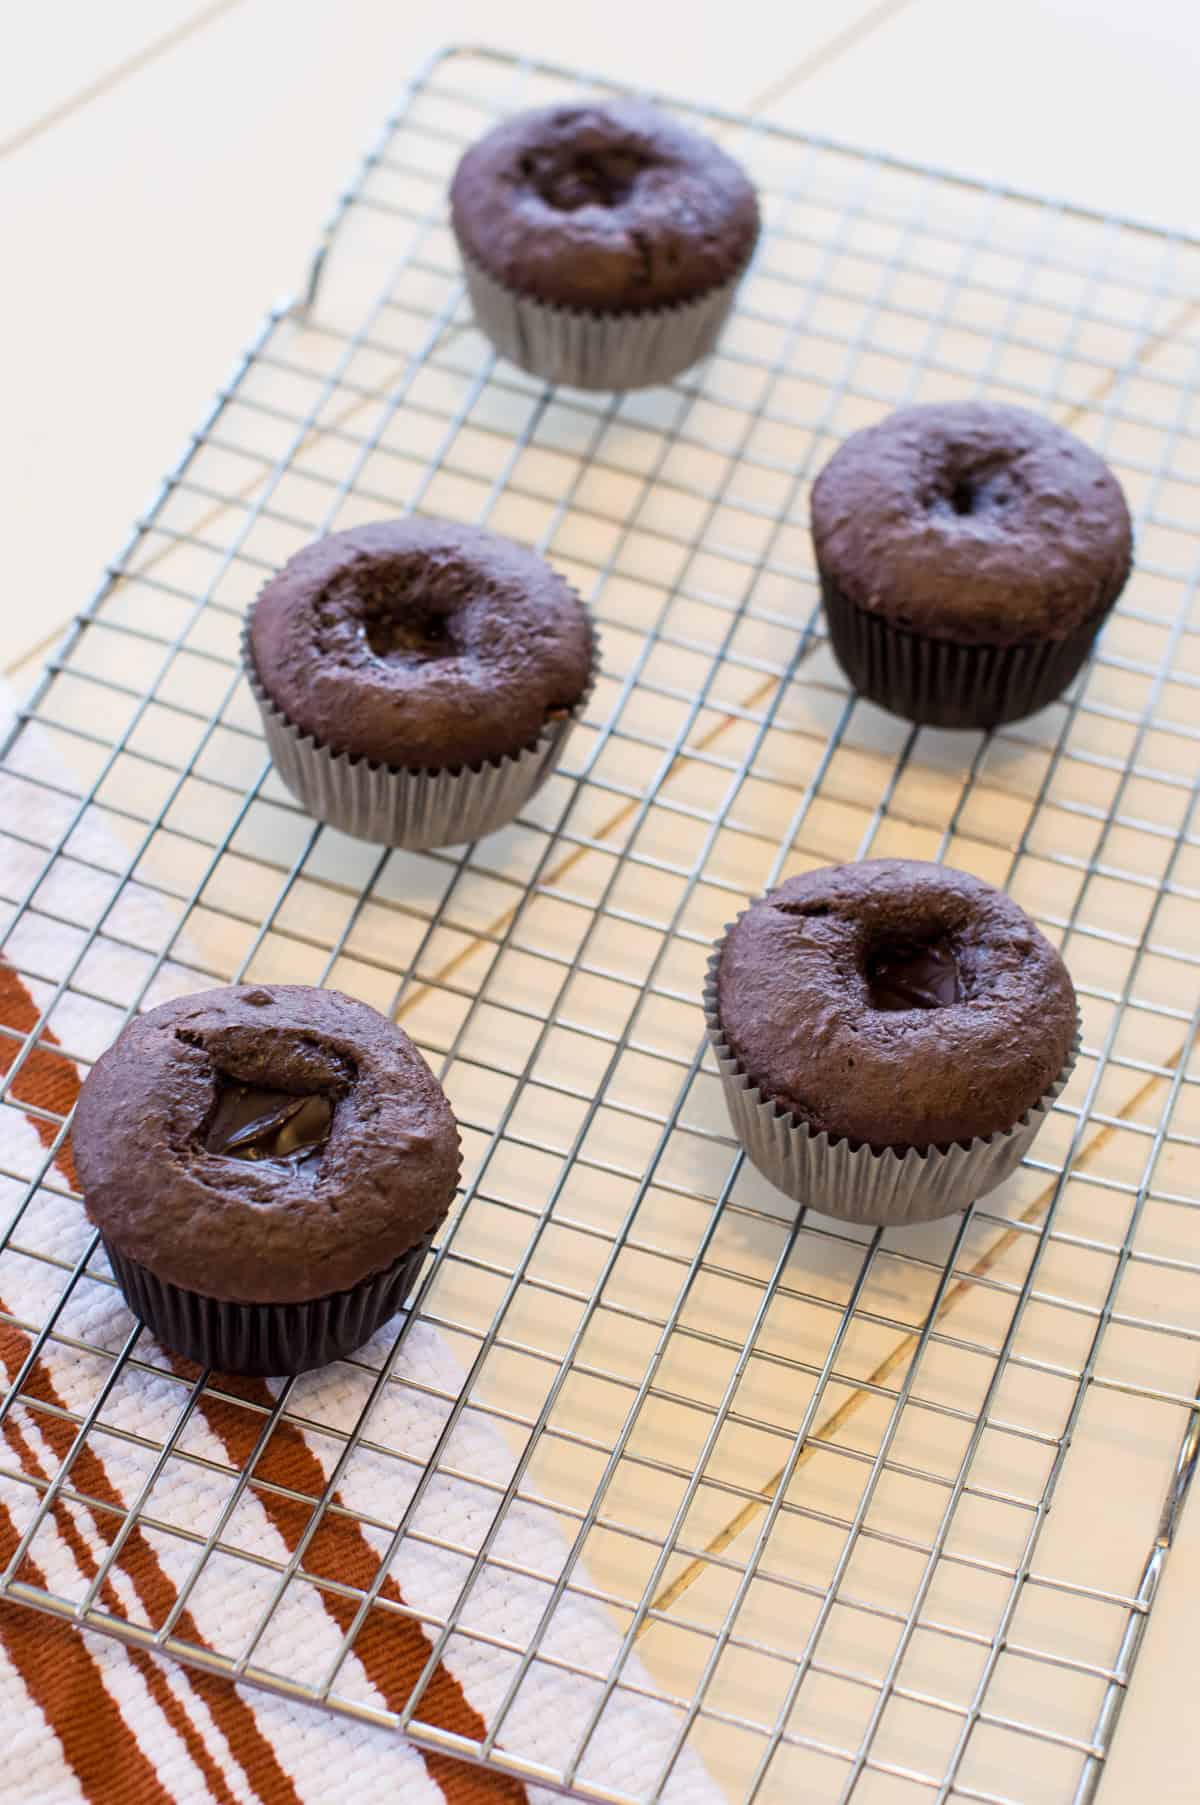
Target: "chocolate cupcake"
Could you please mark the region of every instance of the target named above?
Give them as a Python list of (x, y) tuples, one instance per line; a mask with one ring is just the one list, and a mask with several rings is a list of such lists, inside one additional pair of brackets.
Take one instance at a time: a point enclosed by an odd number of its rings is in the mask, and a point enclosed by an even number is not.
[(356, 837), (409, 849), (472, 841), (509, 822), (555, 768), (592, 685), (595, 647), (588, 613), (568, 584), (537, 555), (490, 531), (435, 520), (410, 518), (362, 526), (324, 538), (301, 551), (266, 585), (251, 612), (243, 646), (244, 663), (279, 776), (312, 815)]
[(451, 187), (451, 213), (477, 323), (501, 353), (537, 376), (584, 389), (627, 389), (665, 382), (712, 350), (758, 239), (759, 215), (755, 191), (741, 167), (718, 146), (641, 103), (600, 101), (528, 111), (501, 124), (464, 153)]
[(1132, 553), (1131, 518), (1119, 483), (1098, 455), (1064, 428), (1021, 409), (980, 402), (908, 407), (846, 440), (822, 471), (812, 493), (812, 533), (833, 650), (855, 688), (880, 706), (916, 722), (947, 728), (987, 728), (1026, 716), (1053, 701), (1076, 676), (1129, 575)]
[(406, 1034), (373, 1009), (333, 991), (300, 986), (232, 986), (169, 1002), (130, 1023), (92, 1069), (79, 1099), (71, 1138), (87, 1214), (99, 1230), (126, 1301), (165, 1346), (206, 1366), (268, 1376), (300, 1372), (348, 1354), (398, 1310), (414, 1284), (434, 1231), (451, 1206), (461, 1161), (457, 1128), (445, 1095)]
[(926, 1220), (962, 1209), (1007, 1178), (1024, 1156), (1071, 1071), (1079, 1041), (1074, 987), (1058, 953), (1011, 898), (967, 874), (929, 863), (885, 859), (819, 870), (793, 878), (743, 912), (714, 949), (705, 996), (707, 1025), (736, 1134), (756, 1167), (796, 1202), (848, 1220), (891, 1224)]

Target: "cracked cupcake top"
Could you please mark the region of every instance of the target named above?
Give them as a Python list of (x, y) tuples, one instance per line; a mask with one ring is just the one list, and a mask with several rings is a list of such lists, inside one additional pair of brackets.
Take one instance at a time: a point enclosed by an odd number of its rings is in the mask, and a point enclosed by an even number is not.
[(717, 975), (718, 1014), (725, 1042), (759, 1091), (817, 1132), (878, 1148), (944, 1146), (1008, 1130), (1045, 1095), (1063, 1070), (1076, 1034), (1075, 992), (1061, 957), (1012, 898), (967, 873), (925, 862), (886, 859), (821, 869), (792, 878), (740, 915), (722, 944)]
[(740, 166), (714, 143), (641, 103), (598, 102), (550, 107), (520, 114), (496, 127), (464, 154), (453, 178), (451, 201), (454, 229), (464, 251), (496, 279), (520, 293), (555, 305), (604, 313), (632, 312), (693, 300), (741, 272), (754, 249), (760, 224), (755, 191)]
[(851, 603), (903, 629), (964, 644), (1006, 646), (1034, 639), (1061, 640), (1112, 605), (1129, 575), (1133, 533), (1123, 491), (1106, 463), (1077, 437), (1048, 420), (1022, 409), (982, 401), (910, 406), (847, 439), (824, 467), (812, 490), (812, 533), (820, 571)]
[(334, 752), (402, 769), (445, 769), (511, 756), (534, 744), (547, 724), (578, 704), (589, 682), (593, 645), (589, 615), (567, 582), (538, 555), (496, 533), (445, 521), (412, 517), (369, 524), (325, 537), (300, 551), (268, 582), (253, 608), (249, 631), (253, 670), (270, 699), (294, 726)]
[(332, 990), (275, 984), (226, 987), (171, 1001), (132, 1021), (92, 1069), (81, 1091), (71, 1138), (88, 1216), (118, 1250), (170, 1284), (233, 1303), (299, 1303), (350, 1288), (390, 1265), (438, 1225), (453, 1199), (459, 1167), (459, 1136), (448, 1102), (423, 1057), (403, 1032), (375, 1010)]

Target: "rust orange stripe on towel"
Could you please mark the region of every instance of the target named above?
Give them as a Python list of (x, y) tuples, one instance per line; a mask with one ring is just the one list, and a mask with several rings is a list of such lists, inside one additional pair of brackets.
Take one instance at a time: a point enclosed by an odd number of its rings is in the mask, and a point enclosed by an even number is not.
[[(257, 1795), (270, 1805), (300, 1805), (300, 1798), (268, 1739), (259, 1731), (252, 1708), (225, 1679), (184, 1668), (191, 1688), (207, 1707), (214, 1722)], [(140, 1528), (133, 1528), (118, 1557), (119, 1568), (129, 1577), (151, 1625), (164, 1623), (176, 1598), (176, 1589)], [(120, 1528), (121, 1516), (98, 1507), (107, 1504), (122, 1512), (123, 1502), (94, 1449), (84, 1445), (71, 1467), (73, 1487), (97, 1502), (89, 1513), (104, 1542), (111, 1544)], [(29, 1352), (30, 1338), (13, 1326), (0, 1322), (0, 1360), (11, 1382)], [(59, 1462), (65, 1458), (74, 1438), (74, 1425), (58, 1415), (37, 1413), (38, 1429)], [(38, 1361), (27, 1377), (21, 1395), (59, 1410), (66, 1408), (43, 1361)], [(85, 1543), (74, 1545), (79, 1532), (65, 1507), (56, 1507), (56, 1521), (75, 1554), (77, 1564), (89, 1580), (97, 1567)], [(183, 1639), (208, 1647), (190, 1612), (182, 1612), (175, 1631)], [(189, 1751), (206, 1772), (210, 1789), (218, 1797), (226, 1796), (223, 1779), (207, 1774), (208, 1753), (201, 1760), (189, 1740)], [(115, 1593), (104, 1602), (117, 1616), (125, 1614)], [(26, 1471), (36, 1472), (36, 1455), (32, 1467), (21, 1457)], [(0, 1313), (11, 1313), (0, 1298)], [(173, 1708), (180, 1709), (168, 1690)]]
[[(354, 1653), (390, 1709), (399, 1712), (406, 1705), (433, 1646), (418, 1621), (399, 1613), (378, 1611), (368, 1615), (355, 1638)], [(305, 1554), (306, 1571), (364, 1590), (374, 1581), (380, 1560), (358, 1525), (349, 1518), (325, 1512)], [(255, 1477), (314, 1498), (321, 1496), (326, 1482), (323, 1467), (296, 1427), (280, 1421), (256, 1464)], [(421, 1750), (428, 1769), (452, 1805), (527, 1805), (527, 1791), (520, 1781), (475, 1768), (432, 1751)], [(487, 1727), (443, 1662), (438, 1664), (422, 1696), (421, 1711), (433, 1724), (473, 1740), (482, 1740)], [(261, 1429), (261, 1416), (206, 1393), (200, 1402), (210, 1426), (221, 1439), (235, 1469), (247, 1465)], [(305, 1505), (261, 1489), (254, 1494), (288, 1548), (294, 1552), (305, 1532), (312, 1512)], [(222, 1389), (261, 1408), (272, 1409), (275, 1399), (262, 1381), (221, 1375), (216, 1381)], [(323, 1606), (344, 1634), (356, 1612), (356, 1602), (321, 1588)], [(380, 1595), (390, 1603), (403, 1605), (402, 1593), (389, 1576), (383, 1582)], [(191, 1375), (195, 1369), (181, 1361), (178, 1369)]]
[[(104, 1683), (97, 1662), (80, 1634), (60, 1621), (8, 1604), (0, 1605), (0, 1643), (58, 1739), (86, 1797), (100, 1805), (174, 1805), (170, 1795), (160, 1783)], [(0, 1564), (8, 1565), (20, 1540), (7, 1508), (0, 1503)], [(47, 1589), (45, 1578), (34, 1562), (26, 1560), (21, 1575), (31, 1585)]]
[[(211, 1796), (223, 1805), (236, 1805), (236, 1799), (216, 1761), (210, 1756), (202, 1737), (170, 1688), (161, 1667), (142, 1650), (131, 1647), (125, 1651), (169, 1725), (181, 1739), (194, 1763), (203, 1775)], [(51, 1508), (55, 1524), (81, 1575), (89, 1582), (95, 1577), (99, 1565), (66, 1504), (59, 1498)], [(50, 1477), (11, 1414), (4, 1422), (4, 1438), (27, 1474), (46, 1483)], [(107, 1610), (122, 1618), (126, 1614), (111, 1580), (104, 1582), (99, 1595)], [(25, 1577), (25, 1563), (17, 1572)]]
[[(78, 1074), (72, 1060), (50, 1048), (57, 1048), (57, 1039), (47, 1025), (13, 1082), (10, 1095), (18, 1102), (65, 1117), (73, 1107), (80, 1088)], [(14, 969), (0, 955), (0, 1024), (26, 1037), (33, 1031), (41, 1014)], [(0, 1078), (8, 1073), (21, 1051), (21, 1042), (0, 1035)], [(64, 1141), (54, 1161), (73, 1189), (77, 1187), (69, 1141)], [(57, 1126), (31, 1114), (28, 1118), (45, 1148), (51, 1145), (57, 1131)]]
[[(192, 1691), (204, 1702), (215, 1725), (257, 1796), (268, 1805), (300, 1805), (300, 1797), (268, 1738), (260, 1731), (252, 1708), (228, 1681), (184, 1668)], [(13, 1096), (19, 1101), (64, 1117), (74, 1105), (79, 1089), (78, 1074), (72, 1061), (38, 1044), (13, 1082)], [(134, 1528), (120, 1553), (119, 1566), (130, 1578), (151, 1624), (164, 1622), (178, 1594), (141, 1530)], [(32, 1031), (40, 1013), (12, 968), (0, 958), (0, 1023), (24, 1035)], [(95, 1450), (85, 1446), (76, 1457), (72, 1473), (77, 1488), (102, 1505), (124, 1506)], [(0, 1360), (12, 1380), (29, 1352), (30, 1339), (13, 1326), (0, 1323)], [(27, 1376), (22, 1395), (60, 1409), (65, 1408), (44, 1362), (39, 1361)], [(74, 1426), (62, 1418), (39, 1413), (39, 1430), (60, 1461), (74, 1439)], [(211, 1759), (189, 1722), (185, 1740), (215, 1797), (231, 1797), (220, 1774), (213, 1775)], [(118, 1532), (120, 1517), (94, 1507), (90, 1513), (102, 1537), (110, 1544)], [(177, 1630), (181, 1637), (207, 1647), (190, 1612), (181, 1614)], [(76, 1187), (69, 1142), (62, 1143), (55, 1161), (68, 1183)], [(11, 1069), (19, 1044), (0, 1036), (0, 1073)], [(47, 1147), (56, 1135), (54, 1125), (31, 1115), (29, 1120)], [(173, 1714), (182, 1710), (166, 1685), (162, 1686), (172, 1710), (164, 1712), (184, 1734)], [(46, 1027), (41, 1040), (56, 1047), (56, 1036)], [(77, 1562), (90, 1580), (96, 1568), (85, 1569), (76, 1550)], [(142, 1659), (161, 1682), (157, 1668), (142, 1655)], [(116, 1598), (105, 1601), (121, 1615)], [(108, 1797), (117, 1800), (125, 1796), (115, 1789)], [(11, 1314), (1, 1299), (0, 1312)]]
[[(391, 1710), (403, 1710), (433, 1646), (418, 1622), (397, 1612), (370, 1614), (355, 1641), (355, 1655)], [(63, 1117), (73, 1108), (80, 1086), (75, 1064), (55, 1051), (57, 1039), (48, 1027), (12, 1084), (14, 1099)], [(308, 1569), (364, 1589), (372, 1582), (378, 1559), (360, 1529), (346, 1518), (326, 1516), (308, 1549)], [(421, 1750), (426, 1766), (450, 1805), (529, 1805), (522, 1782), (490, 1773), (432, 1751)], [(315, 1497), (324, 1490), (324, 1470), (298, 1430), (281, 1423), (259, 1461), (258, 1477)], [(444, 1663), (438, 1665), (423, 1694), (422, 1711), (438, 1726), (477, 1742), (486, 1734), (486, 1725)], [(297, 1794), (267, 1742), (253, 1730), (262, 1748), (243, 1747), (244, 1726), (230, 1726), (210, 1703), (223, 1734), (261, 1797), (275, 1805), (291, 1805)], [(200, 1408), (236, 1470), (249, 1460), (261, 1425), (254, 1416), (205, 1393)], [(40, 1014), (15, 971), (0, 956), (0, 1023), (26, 1035), (33, 1029)], [(289, 1500), (258, 1491), (258, 1499), (286, 1545), (294, 1551), (307, 1525), (309, 1511)], [(268, 1409), (274, 1402), (268, 1388), (259, 1381), (224, 1379), (222, 1388)], [(252, 1721), (252, 1715), (229, 1682), (195, 1673), (189, 1677), (208, 1702), (210, 1691), (234, 1701)], [(356, 1609), (353, 1602), (322, 1589), (322, 1604), (344, 1633)], [(90, 1449), (77, 1456), (78, 1488), (101, 1500), (96, 1473), (80, 1464), (88, 1459), (103, 1468)], [(138, 1543), (158, 1569), (154, 1552), (135, 1529), (121, 1554), (145, 1580)], [(73, 1189), (78, 1187), (68, 1142), (62, 1143), (54, 1162)], [(0, 1037), (0, 1075), (13, 1065), (19, 1044)], [(55, 1126), (32, 1115), (29, 1119), (46, 1147), (53, 1142)], [(178, 1623), (180, 1636), (203, 1644), (187, 1612)], [(389, 1576), (380, 1591), (388, 1603), (403, 1604), (402, 1594)], [(170, 1604), (158, 1615), (138, 1588), (152, 1621), (163, 1621)], [(50, 1384), (35, 1373), (24, 1388), (36, 1397), (35, 1384)], [(161, 1582), (173, 1602), (174, 1588), (159, 1567)], [(176, 1368), (194, 1378), (195, 1368), (178, 1361)]]

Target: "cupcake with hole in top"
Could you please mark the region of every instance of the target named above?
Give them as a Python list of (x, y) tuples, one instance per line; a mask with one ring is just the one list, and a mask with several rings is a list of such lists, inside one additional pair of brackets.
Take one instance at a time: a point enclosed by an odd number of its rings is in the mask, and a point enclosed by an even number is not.
[(243, 662), (279, 776), (312, 816), (358, 838), (413, 849), (470, 842), (510, 822), (556, 768), (593, 684), (597, 649), (589, 614), (567, 582), (538, 555), (491, 531), (438, 520), (409, 518), (366, 525), (323, 538), (298, 553), (265, 587), (253, 607), (243, 641)]
[(98, 1227), (124, 1298), (166, 1348), (221, 1370), (263, 1375), (292, 1374), (350, 1354), (397, 1312), (414, 1285), (432, 1236), (454, 1199), (460, 1164), (458, 1129), (445, 1096), (419, 1051), (399, 1028), (372, 1008), (332, 990), (275, 984), (230, 986), (167, 1002), (131, 1022), (91, 1070), (80, 1094), (72, 1131), (73, 1153), (88, 1217)]
[(811, 509), (813, 541), (833, 650), (855, 688), (868, 699), (912, 721), (945, 728), (988, 728), (1026, 716), (1054, 701), (1077, 675), (1130, 574), (1133, 532), (1124, 494), (1108, 465), (1082, 441), (1053, 422), (1019, 408), (973, 401), (909, 407), (848, 438), (824, 467), (813, 488)]
[(897, 1224), (919, 1222), (964, 1209), (1007, 1178), (1025, 1155), (1069, 1076), (1078, 1049), (1078, 1017), (1073, 983), (1058, 953), (1013, 899), (966, 873), (923, 862), (885, 859), (806, 872), (749, 906), (713, 949), (704, 999), (706, 1019), (735, 1133), (755, 1166), (796, 1203), (852, 1221)]
[(477, 324), (501, 354), (545, 380), (590, 389), (631, 389), (668, 381), (712, 350), (758, 240), (760, 222), (756, 192), (740, 165), (716, 144), (642, 103), (599, 100), (529, 111), (503, 122), (465, 152), (451, 187), (451, 216)]

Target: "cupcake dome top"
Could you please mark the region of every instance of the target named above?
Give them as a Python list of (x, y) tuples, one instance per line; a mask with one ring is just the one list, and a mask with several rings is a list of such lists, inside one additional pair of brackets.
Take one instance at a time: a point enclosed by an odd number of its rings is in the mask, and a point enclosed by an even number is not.
[(606, 313), (636, 312), (694, 300), (738, 274), (748, 261), (759, 234), (759, 214), (755, 190), (740, 165), (716, 144), (646, 105), (621, 100), (533, 109), (503, 122), (468, 149), (458, 164), (451, 188), (452, 219), (462, 250), (496, 279), (521, 294), (562, 307)]
[(1008, 646), (1035, 639), (1062, 640), (1110, 606), (1128, 578), (1133, 534), (1123, 491), (1106, 463), (1076, 436), (1038, 415), (1006, 405), (971, 401), (908, 407), (846, 439), (821, 471), (812, 494), (812, 532), (821, 571), (851, 603), (902, 629), (967, 645)]
[(448, 1101), (419, 1051), (400, 1029), (371, 1007), (331, 990), (272, 984), (227, 987), (169, 1001), (131, 1022), (93, 1068), (81, 1090), (73, 1130), (73, 1151), (90, 1218), (119, 1253), (186, 1291), (230, 1302), (295, 1304), (348, 1289), (387, 1267), (438, 1225), (453, 1198), (460, 1162), (458, 1132)]
[(588, 614), (568, 583), (538, 555), (494, 532), (446, 521), (412, 518), (370, 524), (328, 536), (301, 550), (267, 583), (254, 607), (249, 628), (249, 656), (260, 685), (293, 726), (335, 752), (399, 769), (453, 769), (509, 756), (534, 743), (550, 718), (578, 704), (590, 678), (593, 643)]
[(1012, 899), (971, 875), (925, 862), (884, 859), (813, 871), (793, 878), (742, 913), (723, 942), (718, 971), (719, 1015), (725, 1041), (759, 1090), (816, 1132), (871, 1147), (920, 1148), (969, 1141), (1011, 1128), (1053, 1085), (1068, 1058), (1077, 1027), (1074, 987), (1058, 953)]

